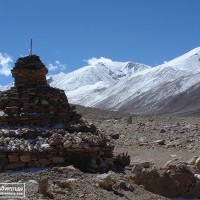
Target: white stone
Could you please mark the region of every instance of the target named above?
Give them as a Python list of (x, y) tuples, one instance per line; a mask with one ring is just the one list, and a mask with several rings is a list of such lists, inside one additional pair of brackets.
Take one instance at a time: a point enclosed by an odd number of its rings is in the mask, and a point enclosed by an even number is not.
[(0, 117), (4, 116), (5, 112), (4, 114), (4, 111), (0, 111)]
[(65, 147), (63, 148), (67, 148), (71, 147), (72, 143), (72, 142), (68, 140), (66, 141), (65, 141), (63, 145)]
[(190, 159), (187, 163), (190, 165), (194, 165), (198, 157), (194, 156), (194, 157)]
[(49, 144), (45, 143), (46, 144), (41, 144), (41, 149), (48, 150), (52, 149), (51, 148)]
[(48, 106), (49, 104), (49, 102), (45, 100), (41, 100), (41, 104), (44, 105)]
[(194, 174), (194, 178), (195, 176), (200, 182), (200, 174)]
[(195, 162), (195, 166), (199, 169), (200, 169), (200, 157), (198, 157)]

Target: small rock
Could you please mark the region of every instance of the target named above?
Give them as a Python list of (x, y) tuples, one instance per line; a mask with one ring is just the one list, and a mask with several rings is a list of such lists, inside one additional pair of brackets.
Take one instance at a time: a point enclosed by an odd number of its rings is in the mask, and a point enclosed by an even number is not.
[(66, 180), (69, 182), (73, 182), (79, 180), (74, 178), (70, 178)]
[(39, 180), (39, 193), (45, 195), (43, 196), (47, 196), (48, 192), (48, 186), (49, 186), (48, 182), (48, 178), (43, 178)]
[(148, 139), (145, 137), (140, 137), (139, 140), (139, 145), (144, 145), (148, 144)]
[(64, 188), (70, 188), (70, 184), (69, 181), (65, 180), (58, 180), (53, 182), (59, 186), (59, 187)]
[(20, 159), (21, 161), (26, 163), (31, 161), (31, 159), (30, 155), (22, 155), (24, 156), (20, 156)]
[(35, 180), (28, 180), (28, 183), (32, 183), (37, 184), (39, 183)]
[(134, 186), (130, 184), (127, 185), (129, 186), (127, 186), (130, 192), (131, 190), (131, 192), (134, 191)]
[(135, 162), (130, 163), (133, 165), (131, 166), (140, 165), (141, 167), (142, 168), (150, 168), (151, 167), (151, 163), (148, 161), (143, 160), (139, 160)]
[(195, 163), (198, 157), (196, 156), (194, 156), (194, 157), (190, 159), (187, 163), (190, 165), (195, 165)]
[(57, 194), (65, 194), (67, 192), (61, 188), (56, 188), (52, 190), (54, 191), (53, 192)]
[(51, 162), (49, 159), (45, 158), (40, 158), (39, 161), (40, 164), (45, 166), (50, 164)]
[(64, 168), (70, 171), (76, 171), (76, 168), (72, 165), (68, 165), (70, 166), (67, 166)]
[(116, 180), (112, 178), (111, 174), (102, 174), (97, 176), (97, 181), (100, 187), (102, 187), (104, 189), (108, 190), (112, 190), (113, 185), (116, 183)]
[(127, 120), (128, 125), (129, 124), (132, 124), (132, 117), (130, 115)]
[(133, 173), (137, 173), (142, 171), (143, 169), (143, 167), (141, 165), (137, 164), (135, 165), (134, 165), (131, 171)]
[(196, 177), (200, 182), (200, 174), (194, 174), (195, 179)]
[(51, 149), (50, 145), (48, 144), (41, 144), (41, 149), (46, 150), (47, 151)]
[(0, 111), (0, 117), (4, 116), (5, 115), (4, 111)]
[(66, 141), (65, 141), (63, 145), (65, 147), (63, 148), (67, 148), (71, 147), (72, 143), (72, 142), (68, 140)]
[(57, 156), (55, 156), (51, 158), (52, 162), (55, 163), (61, 163), (65, 162), (65, 159), (63, 157)]
[(18, 162), (19, 160), (19, 156), (17, 155), (8, 155), (9, 162)]
[(116, 134), (112, 134), (109, 136), (113, 139), (119, 139), (119, 135), (120, 136), (117, 132)]
[(198, 157), (195, 162), (195, 166), (199, 169), (200, 169), (200, 157)]
[(161, 129), (160, 132), (161, 133), (165, 133), (167, 131), (165, 129)]
[(121, 189), (126, 190), (127, 188), (126, 182), (122, 180), (121, 181), (120, 179), (118, 184)]
[(45, 100), (41, 100), (41, 104), (47, 106), (49, 105), (49, 102)]
[(161, 145), (165, 145), (165, 140), (163, 139), (159, 139), (161, 140), (155, 140), (154, 142), (157, 144)]

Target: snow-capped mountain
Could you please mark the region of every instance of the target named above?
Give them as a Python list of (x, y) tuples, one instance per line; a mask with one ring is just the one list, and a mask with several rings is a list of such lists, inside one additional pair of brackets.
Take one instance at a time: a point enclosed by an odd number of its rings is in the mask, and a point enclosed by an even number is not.
[(104, 58), (100, 58), (88, 63), (89, 65), (67, 74), (63, 73), (58, 74), (53, 76), (49, 78), (49, 82), (52, 87), (57, 87), (66, 91), (70, 104), (71, 103), (89, 106), (91, 105), (91, 101), (94, 97), (101, 96), (102, 93), (109, 88), (114, 86), (116, 84), (121, 80), (125, 79), (133, 74), (144, 70), (149, 68), (149, 66), (142, 64), (131, 62), (115, 62), (109, 59)]
[[(116, 84), (111, 88), (109, 88), (103, 93), (101, 98), (96, 99), (91, 102), (91, 106), (107, 109), (124, 111), (129, 112), (141, 114), (147, 113), (154, 113), (165, 108), (169, 101), (177, 95), (179, 95), (193, 86), (199, 83), (200, 77), (200, 48), (197, 48), (177, 58), (159, 66), (152, 68), (133, 74), (127, 78), (121, 81)], [(167, 112), (166, 108), (164, 112)]]
[(68, 74), (60, 74), (52, 77), (50, 84), (55, 87), (58, 87), (65, 90), (70, 102), (71, 103), (112, 110), (116, 110), (140, 114), (148, 114), (161, 112), (165, 109), (165, 113), (169, 112), (165, 108), (173, 99), (187, 91), (193, 86), (198, 84), (200, 79), (200, 47), (199, 47), (181, 56), (156, 67), (149, 67), (145, 65), (131, 62), (96, 62), (91, 65), (87, 66)]

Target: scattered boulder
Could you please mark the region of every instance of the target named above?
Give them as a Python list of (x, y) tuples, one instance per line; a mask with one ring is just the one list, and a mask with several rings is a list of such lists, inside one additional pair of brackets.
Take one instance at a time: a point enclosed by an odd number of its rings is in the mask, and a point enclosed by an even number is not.
[(96, 181), (97, 179), (97, 183), (99, 184), (99, 186), (106, 190), (112, 190), (113, 185), (116, 183), (116, 180), (113, 178), (111, 173), (107, 173), (109, 174), (104, 174), (98, 175)]
[(191, 170), (184, 164), (180, 164), (176, 165), (168, 165), (162, 168), (158, 169), (155, 168), (151, 170), (142, 170), (144, 169), (132, 170), (134, 174), (133, 178), (136, 184), (143, 185), (147, 190), (160, 195), (171, 198), (177, 197), (190, 198), (200, 198), (200, 192), (199, 188), (200, 186), (200, 182), (197, 182), (195, 177)]

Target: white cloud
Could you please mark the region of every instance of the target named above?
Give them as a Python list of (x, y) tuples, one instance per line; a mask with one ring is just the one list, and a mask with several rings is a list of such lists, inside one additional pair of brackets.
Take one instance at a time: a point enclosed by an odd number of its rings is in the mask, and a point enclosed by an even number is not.
[(50, 63), (48, 67), (49, 71), (54, 71), (58, 69), (58, 66), (51, 64)]
[(11, 57), (6, 54), (0, 53), (0, 74), (3, 75), (7, 76), (11, 75), (11, 63), (13, 63), (12, 59), (11, 58)]
[(105, 63), (110, 64), (114, 62), (111, 60), (111, 59), (103, 57), (97, 58), (93, 57), (87, 60), (83, 60), (89, 64), (87, 65), (95, 65), (99, 63)]
[(48, 67), (49, 71), (61, 70), (63, 70), (61, 71), (66, 70), (67, 67), (59, 61), (58, 60), (54, 62), (56, 63), (54, 64), (49, 64)]

